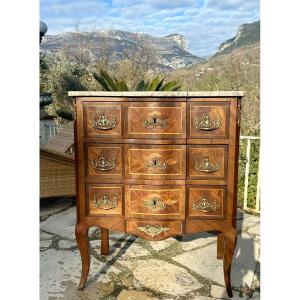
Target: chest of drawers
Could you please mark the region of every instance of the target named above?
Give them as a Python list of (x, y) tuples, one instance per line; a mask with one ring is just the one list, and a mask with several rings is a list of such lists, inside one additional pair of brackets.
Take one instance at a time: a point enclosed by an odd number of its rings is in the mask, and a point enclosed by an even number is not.
[(230, 280), (230, 269), (236, 243), (236, 211), (239, 128), (242, 92), (68, 92), (75, 100), (75, 130), (77, 205), (77, 221), (75, 233), (82, 260), (82, 272), (79, 288), (83, 288), (88, 276), (90, 260), (88, 237), (88, 227), (95, 226), (101, 228), (101, 254), (108, 255), (108, 229), (135, 235), (151, 241), (160, 240), (170, 237), (206, 231), (218, 231), (217, 246), (217, 257), (223, 259), (225, 284), (229, 296), (232, 296)]

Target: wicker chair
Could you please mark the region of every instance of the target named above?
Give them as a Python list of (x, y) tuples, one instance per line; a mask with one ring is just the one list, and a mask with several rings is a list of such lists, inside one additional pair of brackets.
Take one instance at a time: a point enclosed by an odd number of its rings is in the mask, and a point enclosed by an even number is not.
[(65, 197), (74, 197), (76, 193), (75, 190), (75, 165), (73, 149), (74, 140), (73, 129), (73, 122), (70, 122), (58, 132), (56, 136), (52, 137), (46, 145), (40, 147), (40, 198)]

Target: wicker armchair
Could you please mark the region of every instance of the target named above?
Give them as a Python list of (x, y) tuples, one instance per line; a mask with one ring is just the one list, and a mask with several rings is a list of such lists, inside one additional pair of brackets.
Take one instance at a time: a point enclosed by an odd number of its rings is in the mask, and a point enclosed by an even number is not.
[(40, 147), (40, 198), (61, 197), (66, 196), (71, 197), (75, 196), (75, 165), (73, 149), (74, 140), (73, 131), (73, 122), (70, 122), (58, 132), (56, 136), (52, 137), (46, 145)]

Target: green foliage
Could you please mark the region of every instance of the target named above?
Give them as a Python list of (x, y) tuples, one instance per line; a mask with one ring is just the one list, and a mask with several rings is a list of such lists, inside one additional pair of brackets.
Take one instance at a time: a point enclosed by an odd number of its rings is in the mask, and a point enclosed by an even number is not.
[(66, 111), (59, 109), (61, 110), (57, 110), (56, 112), (57, 116), (58, 116), (63, 119), (65, 120), (72, 121), (74, 118), (73, 113)]
[[(135, 89), (137, 91), (177, 91), (180, 87), (176, 81), (171, 81), (165, 84), (164, 84), (164, 78), (160, 79), (158, 75), (151, 81), (144, 81), (144, 79), (139, 81)], [(129, 90), (128, 86), (124, 80), (120, 80), (114, 77), (110, 76), (107, 72), (102, 69), (99, 73), (94, 72), (93, 75), (96, 80), (102, 87), (106, 91), (127, 91)]]
[(122, 80), (118, 80), (118, 79), (111, 76), (105, 71), (103, 69), (97, 74), (95, 71), (93, 74), (94, 78), (98, 81), (105, 91), (128, 91), (128, 87), (126, 83)]
[(137, 86), (135, 90), (138, 91), (175, 91), (180, 89), (180, 85), (178, 85), (177, 81), (171, 81), (165, 84), (163, 84), (165, 78), (161, 79), (157, 75), (152, 81), (148, 81), (146, 82), (143, 80), (140, 81)]
[[(90, 84), (91, 76), (87, 69), (79, 63), (70, 61), (62, 51), (57, 54), (40, 54), (40, 95), (51, 94), (52, 102), (42, 104), (50, 115), (59, 116), (63, 119), (71, 120), (70, 115), (73, 111), (72, 101), (70, 97), (68, 97), (68, 91), (81, 91), (90, 89)], [(59, 117), (58, 121), (62, 120)]]

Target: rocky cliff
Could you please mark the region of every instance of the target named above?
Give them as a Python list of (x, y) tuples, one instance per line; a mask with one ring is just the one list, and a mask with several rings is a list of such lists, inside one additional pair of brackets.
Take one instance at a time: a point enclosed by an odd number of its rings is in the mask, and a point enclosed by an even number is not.
[(142, 56), (149, 56), (154, 61), (153, 68), (162, 71), (166, 71), (190, 66), (205, 60), (188, 52), (187, 44), (183, 36), (176, 34), (169, 35), (165, 37), (155, 37), (147, 34), (133, 33), (117, 30), (100, 30), (102, 31), (75, 33), (66, 33), (55, 35), (46, 35), (43, 39), (41, 46), (42, 51), (54, 53), (64, 48), (68, 53), (73, 54), (80, 48), (85, 54), (91, 62), (95, 61), (104, 56), (110, 63), (114, 63), (138, 54)]
[(231, 52), (234, 50), (245, 47), (249, 46), (254, 45), (260, 42), (260, 21), (256, 21), (256, 22), (241, 25), (238, 30), (236, 36), (222, 43), (219, 47), (217, 51), (216, 55), (226, 54)]

